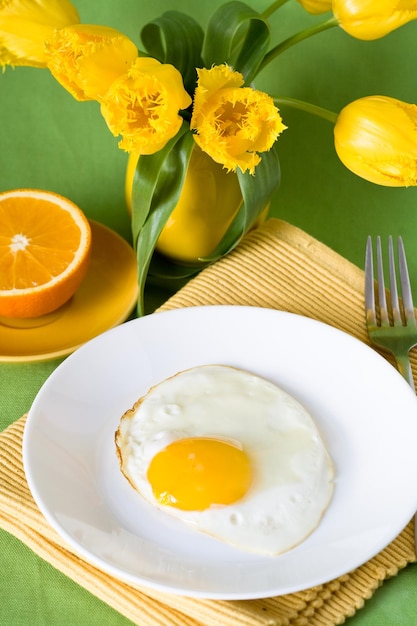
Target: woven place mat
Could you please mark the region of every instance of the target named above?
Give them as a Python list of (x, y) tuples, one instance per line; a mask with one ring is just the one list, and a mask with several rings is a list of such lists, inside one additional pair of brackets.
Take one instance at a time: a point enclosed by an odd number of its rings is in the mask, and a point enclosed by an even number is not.
[[(333, 581), (301, 592), (266, 599), (239, 601), (221, 601), (192, 599), (128, 585), (115, 579), (81, 559), (46, 522), (33, 500), (26, 482), (22, 464), (21, 447), (25, 420), (25, 415), (0, 434), (0, 526), (18, 538), (44, 559), (139, 626), (331, 626), (343, 623), (347, 617), (353, 615), (387, 578), (395, 575), (409, 563), (417, 560), (414, 544), (412, 521), (392, 543), (376, 556), (356, 570)], [(221, 261), (206, 269), (163, 305), (160, 310), (201, 305), (220, 304), (249, 305), (279, 309), (308, 316), (337, 327), (367, 342), (363, 308), (363, 272), (346, 260), (302, 231), (286, 223), (271, 218), (264, 226), (247, 235), (238, 248)]]

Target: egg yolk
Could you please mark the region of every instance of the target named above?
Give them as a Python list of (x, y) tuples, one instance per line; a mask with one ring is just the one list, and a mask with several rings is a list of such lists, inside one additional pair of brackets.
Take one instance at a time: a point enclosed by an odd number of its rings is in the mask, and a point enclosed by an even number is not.
[(173, 442), (154, 456), (148, 468), (147, 476), (153, 490), (154, 495), (161, 504), (175, 507), (184, 510), (203, 510), (213, 505), (229, 505), (243, 497), (249, 488), (252, 478), (249, 458), (243, 450), (232, 444), (222, 440), (207, 438), (185, 438)]

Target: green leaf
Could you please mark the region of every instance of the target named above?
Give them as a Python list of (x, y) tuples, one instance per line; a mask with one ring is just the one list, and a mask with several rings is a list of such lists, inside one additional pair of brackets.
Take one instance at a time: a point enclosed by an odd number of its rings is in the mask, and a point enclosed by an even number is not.
[(140, 156), (132, 187), (132, 227), (133, 241), (137, 255), (139, 292), (138, 305), (138, 315), (144, 315), (144, 289), (150, 264), (156, 243), (163, 228), (179, 199), (186, 174), (190, 157), (194, 146), (194, 140), (188, 124), (184, 122), (178, 134), (160, 151), (152, 155)]
[(247, 84), (251, 83), (268, 49), (270, 40), (270, 31), (268, 23), (261, 15), (245, 3), (237, 1), (232, 1), (221, 6), (213, 15), (208, 25), (203, 47), (203, 57), (205, 67), (227, 63), (234, 69), (242, 73)]
[(173, 64), (182, 74), (185, 88), (192, 96), (194, 92), (196, 79), (196, 68), (202, 66), (201, 52), (204, 38), (204, 32), (200, 25), (190, 16), (178, 11), (168, 11), (144, 26), (141, 32), (142, 41), (148, 54), (163, 63)]
[(256, 168), (254, 176), (247, 173), (242, 173), (238, 170), (237, 174), (243, 198), (243, 202), (238, 212), (221, 241), (209, 258), (202, 259), (202, 261), (212, 263), (228, 253), (237, 246), (241, 239), (253, 226), (259, 216), (270, 201), (273, 193), (279, 188), (281, 173), (276, 143), (269, 152), (262, 153), (262, 160)]
[[(139, 233), (149, 214), (155, 189), (158, 183), (158, 177), (165, 164), (165, 148), (150, 156), (144, 155), (139, 158), (133, 178), (132, 189), (132, 232), (134, 244), (136, 242)], [(169, 150), (169, 142), (166, 147)]]
[(197, 274), (205, 267), (206, 263), (201, 263), (194, 265), (184, 265), (172, 262), (158, 253), (155, 253), (152, 258), (149, 270), (149, 275), (167, 282), (171, 280), (185, 280)]

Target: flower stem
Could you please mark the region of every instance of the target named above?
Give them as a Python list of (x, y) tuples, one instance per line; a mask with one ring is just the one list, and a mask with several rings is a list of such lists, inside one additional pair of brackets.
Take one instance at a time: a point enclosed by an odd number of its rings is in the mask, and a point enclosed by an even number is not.
[(273, 2), (271, 6), (266, 9), (260, 14), (263, 19), (267, 19), (269, 17), (277, 10), (282, 6), (288, 2), (288, 0), (275, 0), (275, 2)]
[(283, 105), (287, 105), (294, 108), (304, 111), (322, 118), (334, 124), (335, 124), (338, 116), (338, 114), (332, 111), (326, 109), (322, 107), (300, 100), (294, 98), (286, 97), (273, 97), (275, 104)]
[(278, 44), (266, 54), (258, 70), (258, 73), (268, 65), (273, 60), (283, 52), (294, 45), (314, 35), (336, 26), (339, 24), (336, 18), (332, 17), (326, 21), (315, 25), (304, 30), (290, 37)]

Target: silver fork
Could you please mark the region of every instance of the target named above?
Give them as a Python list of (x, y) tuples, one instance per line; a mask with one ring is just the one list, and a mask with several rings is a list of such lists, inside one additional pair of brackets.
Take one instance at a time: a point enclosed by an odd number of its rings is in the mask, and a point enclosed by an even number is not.
[(404, 247), (401, 236), (398, 240), (398, 264), (401, 288), (402, 306), (400, 302), (398, 293), (392, 236), (388, 240), (388, 245), (390, 288), (390, 304), (386, 297), (381, 244), (381, 238), (377, 237), (376, 245), (377, 275), (377, 299), (375, 293), (373, 263), (372, 238), (368, 237), (366, 249), (365, 270), (365, 295), (366, 319), (368, 334), (372, 343), (383, 350), (390, 352), (394, 357), (399, 371), (415, 391), (415, 386), (409, 356), (410, 350), (417, 345), (417, 327), (410, 283)]
[[(366, 248), (365, 269), (365, 300), (367, 329), (371, 343), (393, 355), (399, 370), (415, 392), (416, 391), (408, 352), (417, 344), (417, 327), (404, 247), (401, 236), (398, 240), (398, 263), (401, 287), (402, 307), (400, 303), (398, 293), (392, 237), (390, 236), (388, 240), (389, 271), (390, 279), (390, 308), (388, 307), (385, 289), (381, 244), (381, 239), (377, 236), (377, 268), (378, 298), (375, 297), (375, 289), (373, 265), (372, 238), (368, 237)], [(417, 512), (414, 521), (415, 544), (417, 549)]]

